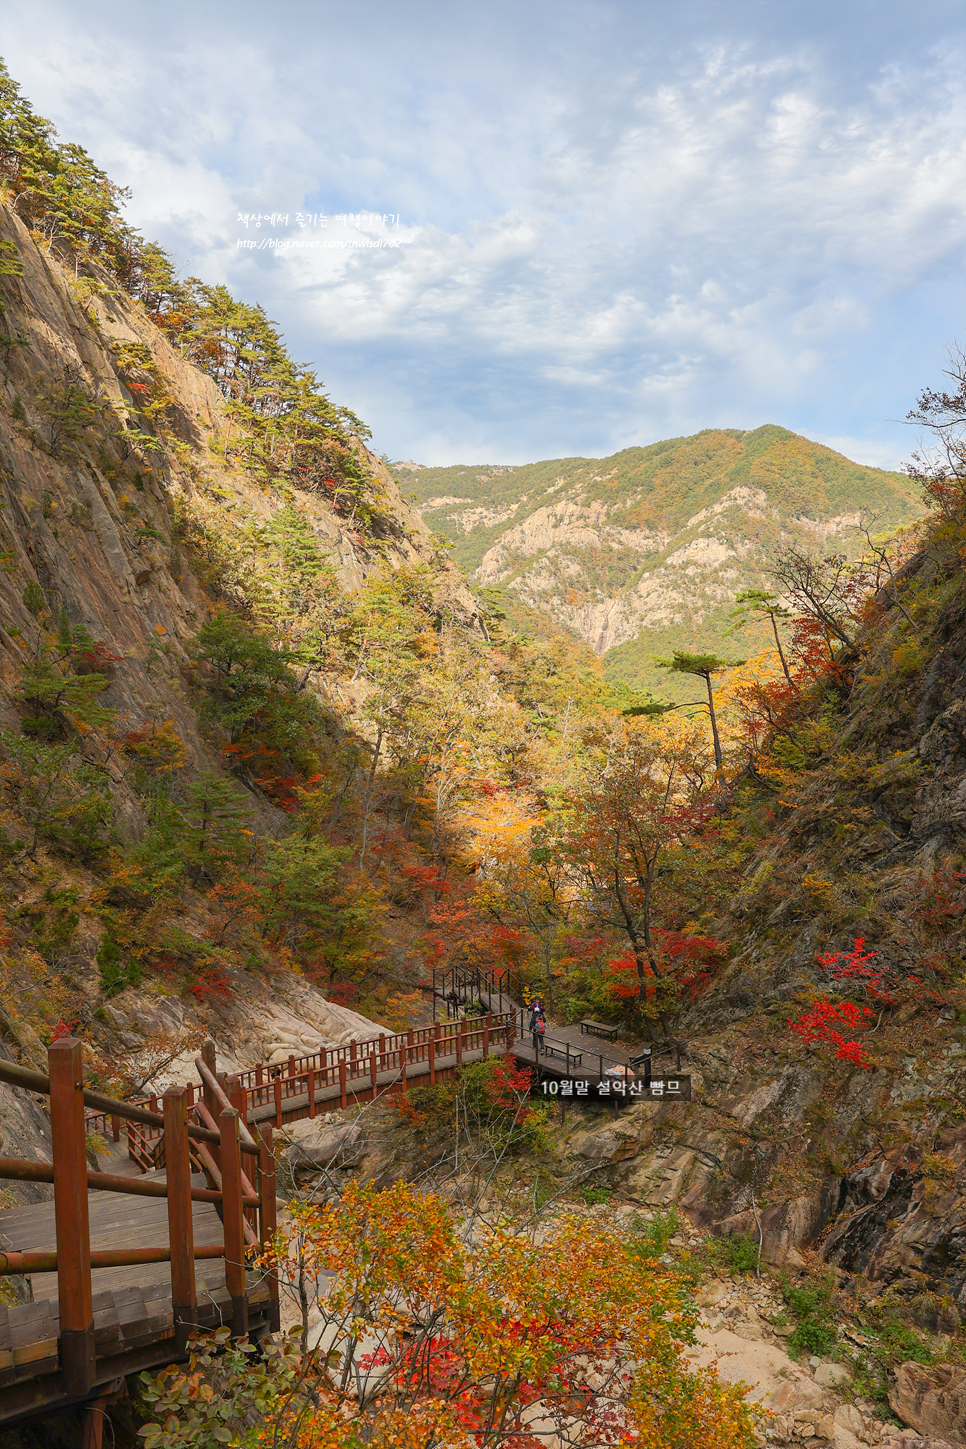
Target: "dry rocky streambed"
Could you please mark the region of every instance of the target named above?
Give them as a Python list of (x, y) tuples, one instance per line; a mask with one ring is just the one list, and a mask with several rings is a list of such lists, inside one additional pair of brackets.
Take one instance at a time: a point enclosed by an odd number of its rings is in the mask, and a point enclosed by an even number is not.
[[(784, 1295), (780, 1271), (764, 1266), (761, 1273), (731, 1271), (718, 1242), (680, 1216), (666, 1248), (696, 1280), (695, 1297), (701, 1313), (697, 1342), (687, 1355), (698, 1365), (714, 1364), (725, 1381), (745, 1383), (767, 1413), (760, 1431), (761, 1443), (770, 1445), (827, 1444), (843, 1449), (876, 1444), (891, 1449), (915, 1445), (920, 1449), (959, 1449), (966, 1444), (966, 1368), (947, 1364), (926, 1368), (915, 1363), (901, 1364), (891, 1375), (888, 1407), (863, 1397), (862, 1346), (869, 1339), (839, 1323), (841, 1352), (835, 1358), (791, 1354), (788, 1347), (797, 1324)], [(282, 1177), (292, 1189), (323, 1202), (351, 1176), (382, 1183), (413, 1174), (396, 1114), (350, 1110), (292, 1124), (281, 1134)], [(621, 1201), (619, 1193), (588, 1206), (579, 1191), (565, 1194), (554, 1211), (577, 1211), (602, 1220), (646, 1223), (655, 1211), (644, 1203)], [(564, 1439), (548, 1433), (546, 1449), (567, 1449)], [(799, 1255), (793, 1273), (803, 1280)]]

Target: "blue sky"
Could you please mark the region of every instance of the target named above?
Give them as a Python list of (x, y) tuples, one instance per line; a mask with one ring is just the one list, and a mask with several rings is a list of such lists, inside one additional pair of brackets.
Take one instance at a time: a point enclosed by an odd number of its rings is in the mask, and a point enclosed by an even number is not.
[[(171, 0), (163, 6), (0, 0), (3, 57), (37, 108), (131, 190), (130, 220), (170, 249), (184, 273), (226, 282), (238, 296), (265, 304), (300, 360), (315, 362), (331, 394), (370, 422), (377, 451), (428, 463), (512, 462), (613, 450), (707, 427), (781, 423), (871, 463), (895, 467), (916, 443), (900, 421), (923, 385), (939, 382), (946, 347), (966, 333), (966, 11), (960, 3), (757, 0), (612, 3), (422, 3)], [(394, 246), (239, 248), (238, 239), (395, 242)], [(289, 226), (244, 227), (237, 213), (288, 213)], [(330, 221), (298, 231), (297, 211)], [(400, 218), (341, 223), (344, 212)]]

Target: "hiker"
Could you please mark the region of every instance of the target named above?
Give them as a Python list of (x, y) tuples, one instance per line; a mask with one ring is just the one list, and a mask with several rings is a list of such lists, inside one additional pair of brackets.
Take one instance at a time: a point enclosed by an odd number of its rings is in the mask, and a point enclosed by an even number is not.
[(539, 1053), (543, 1048), (543, 1040), (546, 1029), (546, 1023), (542, 1008), (538, 1009), (532, 1007), (530, 1026), (533, 1042), (534, 1053)]

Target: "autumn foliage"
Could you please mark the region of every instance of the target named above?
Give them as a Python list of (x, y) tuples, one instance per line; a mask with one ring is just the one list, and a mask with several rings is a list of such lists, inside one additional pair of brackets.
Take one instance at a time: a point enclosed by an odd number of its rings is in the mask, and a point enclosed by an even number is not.
[[(751, 1449), (753, 1416), (741, 1390), (722, 1384), (711, 1370), (693, 1370), (682, 1353), (693, 1340), (697, 1314), (683, 1282), (654, 1258), (634, 1231), (569, 1215), (559, 1218), (542, 1239), (477, 1221), (472, 1232), (459, 1224), (444, 1200), (401, 1182), (383, 1191), (351, 1184), (340, 1201), (321, 1208), (296, 1203), (268, 1260), (294, 1295), (315, 1304), (322, 1319), (304, 1349), (299, 1372), (300, 1392), (279, 1395), (250, 1443), (269, 1449), (347, 1449), (363, 1443), (398, 1449), (469, 1445), (538, 1449), (548, 1433), (566, 1431), (573, 1446), (635, 1445), (639, 1449)], [(171, 1406), (177, 1426), (181, 1370), (167, 1370), (163, 1408)], [(148, 1436), (151, 1444), (188, 1442)]]

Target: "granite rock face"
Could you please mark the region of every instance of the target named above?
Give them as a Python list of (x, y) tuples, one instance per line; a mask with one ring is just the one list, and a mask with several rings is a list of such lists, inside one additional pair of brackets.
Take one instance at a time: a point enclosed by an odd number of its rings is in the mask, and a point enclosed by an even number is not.
[[(40, 618), (84, 628), (112, 655), (99, 701), (114, 712), (125, 735), (168, 722), (183, 742), (186, 775), (225, 770), (224, 757), (200, 727), (188, 645), (209, 613), (236, 598), (199, 574), (178, 541), (181, 518), (264, 525), (285, 502), (256, 484), (216, 446), (230, 424), (223, 397), (212, 380), (188, 362), (139, 307), (91, 264), (89, 284), (62, 267), (55, 252), (38, 246), (11, 208), (0, 201), (0, 239), (14, 244), (24, 275), (3, 278), (0, 376), (0, 727), (20, 732), (17, 682), (36, 645)], [(294, 973), (283, 971), (271, 982), (260, 972), (240, 971), (232, 999), (178, 999), (162, 984), (125, 989), (91, 1025), (105, 1054), (132, 1053), (151, 1036), (185, 1037), (185, 1050), (152, 1083), (159, 1088), (193, 1074), (191, 1036), (215, 1036), (221, 1067), (232, 1070), (270, 1056), (298, 1056), (379, 1033), (380, 1025), (332, 1002)], [(383, 492), (387, 537), (367, 539), (321, 495), (297, 490), (297, 502), (344, 592), (356, 590), (377, 570), (432, 564), (438, 603), (470, 632), (482, 633), (476, 601), (377, 457), (366, 452), (364, 460)], [(122, 765), (121, 751), (81, 735), (79, 757), (107, 778), (115, 828), (123, 843), (140, 839), (146, 826), (145, 805)], [(129, 380), (131, 356), (149, 359), (176, 443), (145, 439)], [(102, 997), (96, 955), (104, 926), (85, 916), (73, 956), (61, 963), (92, 1004)], [(35, 988), (26, 981), (0, 1013), (2, 1031), (22, 1062), (43, 1068), (44, 1046), (14, 1005)], [(1, 1088), (0, 1116), (11, 1142), (43, 1149), (44, 1115)], [(321, 676), (305, 681), (334, 719), (348, 720), (360, 703), (362, 686), (323, 682)], [(84, 400), (86, 422), (66, 438), (49, 398), (65, 387)], [(283, 832), (289, 819), (261, 793), (249, 792), (253, 825), (269, 837)], [(184, 902), (178, 924), (205, 939), (203, 912)], [(91, 883), (77, 867), (77, 883), (83, 894)]]
[(914, 1363), (905, 1363), (897, 1369), (894, 1382), (889, 1394), (890, 1407), (907, 1424), (926, 1437), (940, 1438), (955, 1446), (966, 1446), (966, 1369), (948, 1364), (929, 1367)]

